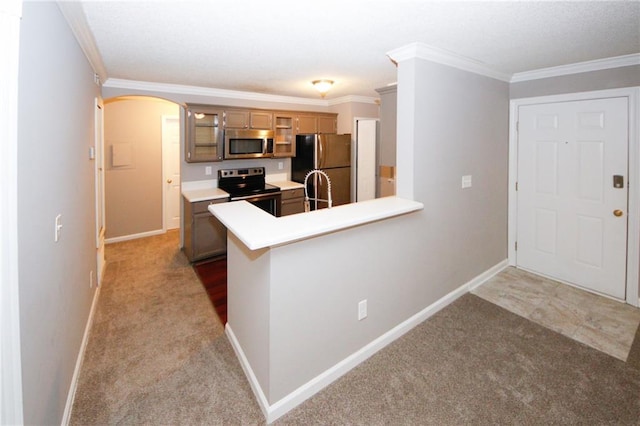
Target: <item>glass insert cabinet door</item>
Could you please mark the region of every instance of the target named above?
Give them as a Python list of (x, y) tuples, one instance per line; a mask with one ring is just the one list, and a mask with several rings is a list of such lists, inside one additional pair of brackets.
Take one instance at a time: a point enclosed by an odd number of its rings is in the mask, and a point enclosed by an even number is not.
[(223, 141), (223, 110), (204, 105), (187, 105), (186, 112), (186, 146), (185, 159), (188, 162), (203, 162), (222, 161), (223, 157), (222, 145)]

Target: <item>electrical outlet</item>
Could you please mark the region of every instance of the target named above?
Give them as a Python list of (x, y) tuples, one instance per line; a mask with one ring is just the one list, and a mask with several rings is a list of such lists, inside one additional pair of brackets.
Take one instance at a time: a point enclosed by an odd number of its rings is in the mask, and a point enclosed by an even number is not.
[(367, 301), (366, 299), (361, 301), (358, 304), (358, 320), (362, 320), (366, 318), (367, 316)]
[(278, 170), (283, 170), (284, 164), (283, 166), (283, 162), (278, 162)]
[(212, 173), (212, 167), (210, 166), (206, 166), (205, 169), (205, 175), (211, 175)]

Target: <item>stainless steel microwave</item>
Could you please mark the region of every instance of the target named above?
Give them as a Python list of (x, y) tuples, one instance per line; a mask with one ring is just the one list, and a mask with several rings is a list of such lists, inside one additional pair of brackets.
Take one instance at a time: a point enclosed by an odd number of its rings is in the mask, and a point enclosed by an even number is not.
[(224, 142), (224, 159), (264, 158), (273, 156), (273, 139), (274, 135), (272, 130), (237, 129), (230, 129), (225, 131)]

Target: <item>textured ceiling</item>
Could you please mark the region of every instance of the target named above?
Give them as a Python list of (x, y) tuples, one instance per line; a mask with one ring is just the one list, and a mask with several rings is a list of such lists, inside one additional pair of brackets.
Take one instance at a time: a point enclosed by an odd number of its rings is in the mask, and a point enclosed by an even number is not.
[(310, 84), (311, 80), (325, 78), (337, 81), (326, 99), (350, 95), (377, 96), (375, 89), (396, 81), (396, 69), (385, 53), (417, 41), (480, 61), (496, 71), (508, 74), (636, 53), (640, 52), (640, 2), (528, 2), (452, 2), (389, 0), (296, 1), (270, 0), (217, 0), (213, 1), (84, 1), (80, 4), (109, 78), (176, 84), (310, 98), (318, 96)]

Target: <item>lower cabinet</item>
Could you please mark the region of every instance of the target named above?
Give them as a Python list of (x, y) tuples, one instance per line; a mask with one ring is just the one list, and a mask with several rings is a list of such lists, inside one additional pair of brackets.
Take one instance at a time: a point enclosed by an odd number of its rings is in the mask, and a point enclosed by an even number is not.
[(228, 201), (228, 198), (196, 202), (191, 203), (184, 199), (184, 251), (189, 261), (192, 262), (219, 255), (226, 254), (227, 244), (227, 231), (225, 226), (214, 216), (208, 210), (209, 205)]
[(297, 189), (283, 190), (282, 193), (282, 197), (281, 216), (283, 216), (300, 213), (304, 212), (304, 188), (295, 188)]

